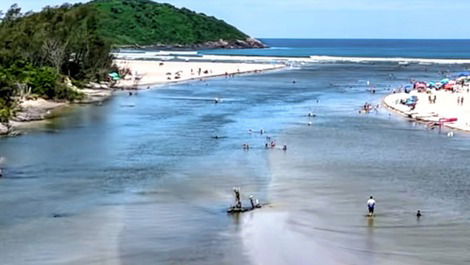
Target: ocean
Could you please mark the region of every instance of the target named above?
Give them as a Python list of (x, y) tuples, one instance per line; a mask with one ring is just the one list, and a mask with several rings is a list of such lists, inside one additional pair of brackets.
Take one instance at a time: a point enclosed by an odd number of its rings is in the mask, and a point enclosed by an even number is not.
[(245, 50), (241, 49), (225, 50), (224, 49), (216, 50), (202, 51), (202, 53), (211, 54), (246, 55), (269, 56), (285, 56), (289, 57), (296, 56), (302, 57), (311, 56), (361, 57), (396, 58), (396, 57), (407, 58), (450, 59), (470, 59), (470, 40), (408, 40), (386, 39), (260, 39), (271, 48), (265, 49), (253, 49)]
[[(4, 158), (5, 177), (0, 180), (0, 255), (2, 264), (313, 264), (469, 264), (468, 250), (470, 231), (470, 166), (467, 155), (470, 151), (470, 135), (456, 132), (454, 137), (447, 137), (447, 131), (429, 130), (424, 125), (409, 121), (382, 108), (369, 114), (359, 114), (358, 110), (366, 102), (377, 104), (393, 89), (407, 83), (412, 79), (437, 80), (465, 69), (469, 65), (457, 65), (384, 62), (364, 63), (342, 62), (322, 62), (268, 72), (158, 86), (131, 96), (121, 92), (104, 104), (79, 107), (21, 136), (0, 139), (0, 156)], [(470, 58), (470, 47), (462, 41), (335, 40), (263, 40), (274, 48), (260, 50), (208, 51), (204, 53), (293, 56), (327, 55), (332, 56), (431, 58)], [(228, 215), (225, 211), (233, 202), (232, 187), (240, 187), (243, 203), (247, 204), (250, 193), (267, 205), (261, 209), (241, 215)], [(376, 217), (368, 219), (366, 201), (371, 194), (377, 201)], [(266, 136), (287, 147), (287, 151), (265, 148)], [(371, 95), (368, 84), (376, 88), (377, 93)], [(222, 103), (213, 104), (214, 97), (223, 98)], [(418, 208), (424, 214), (418, 220), (415, 215)], [(242, 144), (250, 144), (250, 150), (242, 150)], [(307, 117), (308, 112), (316, 113), (316, 117)]]

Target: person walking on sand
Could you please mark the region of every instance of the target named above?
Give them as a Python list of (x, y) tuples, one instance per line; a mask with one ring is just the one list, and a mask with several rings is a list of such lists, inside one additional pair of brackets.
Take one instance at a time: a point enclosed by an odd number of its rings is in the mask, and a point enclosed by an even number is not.
[(367, 203), (369, 214), (369, 216), (372, 216), (374, 214), (374, 210), (376, 202), (373, 198), (373, 196), (370, 196), (369, 201), (368, 199)]

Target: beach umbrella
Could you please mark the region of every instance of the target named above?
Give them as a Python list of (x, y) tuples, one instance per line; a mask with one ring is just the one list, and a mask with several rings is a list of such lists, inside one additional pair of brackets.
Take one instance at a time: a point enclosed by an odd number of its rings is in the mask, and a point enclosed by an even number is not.
[(450, 80), (447, 78), (443, 79), (439, 82), (442, 84), (446, 84), (449, 83)]
[(470, 76), (470, 72), (466, 71), (462, 72), (460, 72), (455, 74), (455, 76), (462, 77)]
[(119, 74), (115, 72), (111, 72), (113, 73), (109, 73), (108, 75), (111, 79), (116, 80), (120, 80), (121, 78)]
[(426, 88), (427, 87), (425, 83), (420, 82), (415, 84), (415, 88), (419, 89)]

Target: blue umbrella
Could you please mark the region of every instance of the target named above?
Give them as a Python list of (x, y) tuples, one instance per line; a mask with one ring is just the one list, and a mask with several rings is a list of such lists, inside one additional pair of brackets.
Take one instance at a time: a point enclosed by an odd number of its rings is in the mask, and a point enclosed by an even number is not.
[(467, 71), (463, 72), (461, 72), (454, 74), (458, 77), (461, 77), (470, 76), (470, 72), (465, 72)]

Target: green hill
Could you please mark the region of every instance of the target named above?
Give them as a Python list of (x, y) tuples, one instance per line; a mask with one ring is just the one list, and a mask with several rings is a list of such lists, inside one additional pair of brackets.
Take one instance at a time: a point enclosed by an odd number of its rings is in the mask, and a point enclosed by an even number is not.
[(86, 4), (94, 7), (98, 11), (99, 25), (98, 31), (107, 39), (116, 45), (180, 45), (187, 46), (222, 40), (235, 44), (237, 40), (246, 40), (248, 36), (232, 26), (221, 20), (183, 8), (179, 9), (169, 4), (162, 4), (147, 0), (96, 0)]

